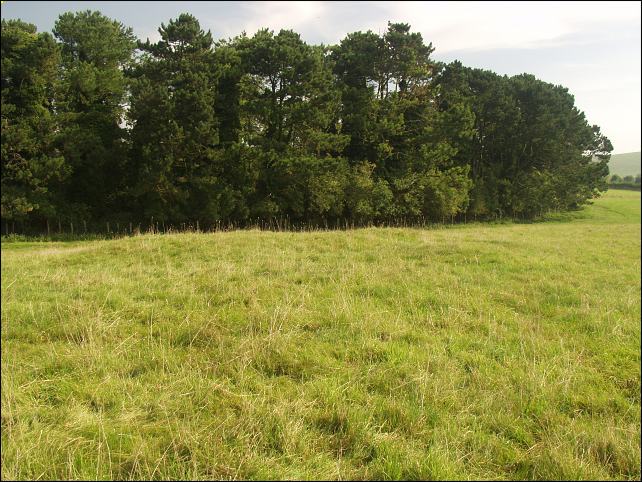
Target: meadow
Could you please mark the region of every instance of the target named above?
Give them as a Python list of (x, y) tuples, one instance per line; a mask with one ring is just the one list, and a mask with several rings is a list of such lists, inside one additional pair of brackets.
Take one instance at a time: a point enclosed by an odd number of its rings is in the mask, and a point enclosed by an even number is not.
[(2, 242), (2, 479), (640, 479), (640, 192), (610, 191), (582, 211), (557, 215), (536, 223), (463, 224), (430, 228), (371, 228), (341, 231), (271, 232), (258, 230), (137, 236), (108, 240), (65, 242)]

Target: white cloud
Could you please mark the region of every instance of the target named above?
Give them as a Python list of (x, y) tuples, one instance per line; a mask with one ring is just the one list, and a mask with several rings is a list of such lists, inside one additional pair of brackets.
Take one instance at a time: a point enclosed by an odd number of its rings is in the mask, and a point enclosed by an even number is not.
[[(249, 2), (240, 6), (244, 11), (243, 13), (250, 18), (243, 23), (242, 29), (250, 35), (263, 28), (268, 28), (277, 31), (284, 29), (292, 29), (296, 31), (302, 31), (308, 23), (324, 16), (327, 10), (324, 2), (315, 1), (305, 2), (297, 2), (277, 1), (275, 2)], [(228, 36), (239, 34), (238, 25), (234, 25), (229, 30)]]
[(455, 50), (466, 49), (479, 50), (497, 48), (537, 47), (552, 44), (566, 36), (600, 23), (640, 20), (640, 4), (636, 2), (396, 2), (386, 3), (390, 20), (410, 22), (415, 30), (420, 31), (426, 40), (431, 41), (442, 53)]

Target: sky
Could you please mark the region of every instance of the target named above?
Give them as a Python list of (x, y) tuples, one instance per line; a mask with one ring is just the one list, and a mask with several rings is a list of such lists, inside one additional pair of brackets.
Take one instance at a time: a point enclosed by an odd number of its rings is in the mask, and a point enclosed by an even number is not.
[(215, 39), (232, 37), (244, 31), (250, 35), (260, 28), (267, 27), (276, 31), (283, 28), (296, 30), (307, 43), (336, 44), (349, 32), (371, 30), (378, 33), (384, 33), (388, 21), (408, 23), (435, 47), (434, 59), (444, 61), (460, 60), (465, 65), (492, 70), (500, 74), (514, 75), (527, 72), (545, 81), (567, 87), (591, 124), (597, 124), (614, 145), (614, 153), (640, 151), (641, 111), (641, 2), (316, 2), (194, 2), (186, 1), (164, 2), (36, 2), (8, 0), (1, 7), (1, 18), (18, 18), (34, 24), (42, 31), (51, 31), (58, 15), (67, 11), (98, 10), (132, 28), (141, 39), (157, 40), (159, 25), (186, 11), (196, 16), (205, 30), (211, 30)]

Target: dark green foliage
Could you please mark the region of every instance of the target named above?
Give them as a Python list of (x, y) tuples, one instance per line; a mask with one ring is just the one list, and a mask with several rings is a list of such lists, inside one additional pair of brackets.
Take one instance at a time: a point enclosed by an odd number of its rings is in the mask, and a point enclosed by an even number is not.
[(137, 215), (147, 219), (153, 217), (162, 221), (184, 222), (190, 219), (216, 219), (220, 217), (220, 208), (217, 199), (223, 187), (219, 178), (221, 174), (221, 153), (215, 149), (219, 141), (214, 107), (216, 99), (216, 86), (211, 34), (202, 30), (197, 20), (192, 15), (185, 14), (158, 29), (162, 39), (153, 45), (149, 41), (139, 44), (142, 55), (132, 72), (131, 108), (128, 116), (132, 125), (132, 170), (135, 174), (131, 184), (133, 197), (137, 202)]
[(2, 193), (1, 212), (3, 220), (25, 220), (55, 214), (57, 207), (55, 186), (67, 176), (69, 170), (64, 158), (56, 147), (57, 134), (54, 116), (54, 91), (60, 58), (58, 47), (50, 33), (36, 33), (35, 26), (19, 21), (2, 20), (2, 79), (1, 110), (2, 142), (1, 147), (2, 169)]
[(460, 63), (455, 62), (443, 68), (437, 81), (447, 102), (462, 101), (469, 106), (474, 115), (474, 134), (471, 139), (460, 143), (459, 161), (470, 163), (473, 183), (472, 198), (469, 210), (473, 215), (509, 215), (523, 217), (532, 217), (553, 210), (565, 210), (577, 208), (606, 187), (603, 178), (608, 172), (607, 164), (612, 148), (611, 142), (600, 133), (599, 127), (589, 125), (584, 116), (574, 105), (574, 99), (564, 87), (548, 84), (526, 74), (513, 77), (499, 76), (491, 72), (463, 67)]
[(71, 175), (65, 186), (65, 197), (68, 217), (87, 218), (112, 217), (121, 210), (118, 196), (127, 168), (126, 132), (120, 125), (124, 112), (123, 105), (126, 93), (126, 81), (123, 70), (130, 63), (135, 45), (135, 38), (131, 29), (96, 12), (87, 11), (78, 13), (66, 13), (60, 16), (54, 27), (54, 33), (60, 42), (62, 53), (60, 94), (57, 100), (58, 119), (61, 131), (61, 150), (71, 169)]
[(510, 78), (459, 64), (439, 65), (430, 58), (434, 48), (405, 23), (390, 23), (382, 36), (370, 31), (350, 33), (336, 46), (308, 45), (292, 30), (264, 31), (215, 42), (194, 17), (186, 13), (160, 26), (158, 43), (136, 41), (130, 29), (93, 11), (61, 15), (53, 31), (59, 42), (21, 22), (2, 22), (2, 220), (20, 219), (36, 225), (50, 218), (94, 224), (119, 223), (214, 226), (218, 222), (242, 224), (274, 218), (318, 225), (425, 220), (440, 222), (471, 216), (482, 219), (505, 216), (532, 218), (553, 210), (574, 210), (606, 188), (607, 164), (612, 146), (596, 126), (589, 125), (568, 91), (525, 74)]

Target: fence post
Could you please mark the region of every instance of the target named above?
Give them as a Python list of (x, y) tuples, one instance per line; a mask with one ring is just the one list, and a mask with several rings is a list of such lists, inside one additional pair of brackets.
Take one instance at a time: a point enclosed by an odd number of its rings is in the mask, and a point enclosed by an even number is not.
[(87, 232), (86, 222), (83, 218), (83, 224), (84, 234), (88, 233)]
[(61, 234), (62, 233), (61, 222), (60, 218), (58, 218), (58, 222), (59, 234)]
[(110, 231), (110, 225), (108, 221), (107, 220), (106, 225), (107, 232), (109, 235)]
[(73, 224), (70, 220), (70, 226), (71, 234), (73, 237), (74, 231)]
[(132, 224), (133, 223), (129, 222), (129, 233), (132, 234)]
[(49, 219), (47, 219), (46, 222), (47, 232), (47, 236), (50, 237), (50, 226)]

